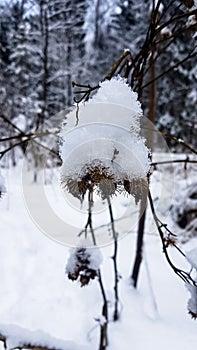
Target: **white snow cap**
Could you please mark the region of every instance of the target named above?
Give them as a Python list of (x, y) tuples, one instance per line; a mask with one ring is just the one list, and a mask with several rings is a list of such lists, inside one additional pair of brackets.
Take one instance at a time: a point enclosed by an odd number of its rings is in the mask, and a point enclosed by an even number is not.
[(101, 103), (105, 102), (110, 103), (115, 103), (133, 110), (137, 115), (142, 115), (142, 111), (140, 103), (137, 98), (137, 93), (133, 92), (127, 83), (126, 79), (122, 78), (119, 76), (112, 78), (111, 80), (107, 80), (99, 84), (100, 88), (97, 93), (93, 96), (90, 102), (97, 103)]
[(118, 76), (110, 80), (100, 83), (100, 87), (95, 95), (87, 102), (79, 104), (78, 117), (76, 117), (76, 110), (68, 114), (61, 133), (62, 143), (60, 150), (61, 157), (63, 161), (62, 170), (63, 177), (73, 176), (75, 180), (84, 176), (83, 169), (88, 165), (96, 164), (95, 162), (101, 161), (103, 166), (105, 166), (114, 177), (121, 181), (126, 178), (130, 180), (141, 178), (145, 179), (150, 167), (149, 160), (149, 151), (145, 145), (145, 141), (140, 135), (140, 118), (142, 115), (141, 105), (137, 99), (137, 94), (132, 91), (125, 79)]

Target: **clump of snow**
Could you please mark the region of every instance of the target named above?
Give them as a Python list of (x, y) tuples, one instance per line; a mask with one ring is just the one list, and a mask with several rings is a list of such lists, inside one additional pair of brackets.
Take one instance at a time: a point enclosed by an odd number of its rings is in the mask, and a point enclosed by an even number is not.
[[(129, 114), (128, 122), (127, 127), (131, 132), (137, 136), (140, 131), (140, 118), (143, 114), (140, 103), (138, 100), (137, 93), (131, 90), (125, 78), (118, 76), (113, 78), (109, 82), (109, 80), (100, 83), (100, 88), (94, 96), (90, 99), (89, 103), (106, 103), (111, 105), (116, 104), (114, 105), (123, 107), (128, 109), (128, 111), (124, 110), (124, 113)], [(119, 115), (120, 121), (124, 116)]]
[(167, 27), (164, 27), (160, 32), (160, 33), (163, 38), (169, 38), (172, 34), (171, 30)]
[(97, 103), (110, 103), (119, 104), (123, 106), (127, 107), (135, 111), (136, 115), (136, 122), (139, 122), (138, 115), (142, 115), (142, 111), (140, 102), (138, 100), (137, 93), (133, 92), (129, 86), (126, 80), (127, 79), (122, 78), (119, 76), (113, 78), (109, 81), (110, 80), (107, 80), (99, 84), (100, 88), (90, 101), (90, 102)]
[(88, 239), (81, 241), (79, 246), (76, 248), (71, 248), (70, 250), (70, 254), (66, 267), (66, 272), (69, 273), (73, 273), (78, 260), (77, 256), (77, 252), (82, 249), (85, 253), (86, 256), (88, 260), (88, 264), (89, 268), (91, 268), (95, 270), (98, 270), (103, 260), (102, 255), (99, 248), (97, 247), (88, 248), (87, 245), (91, 246), (91, 244)]
[(85, 286), (89, 283), (90, 279), (94, 279), (97, 275), (99, 269), (102, 262), (102, 256), (100, 250), (96, 247), (92, 248), (88, 248), (86, 247), (87, 243), (86, 241), (86, 245), (82, 244), (76, 248), (72, 248), (70, 251), (70, 255), (66, 266), (66, 275), (67, 273), (69, 279), (74, 280), (72, 281), (79, 279), (81, 286)]
[(0, 198), (2, 197), (2, 193), (3, 195), (6, 191), (5, 181), (2, 175), (0, 173)]

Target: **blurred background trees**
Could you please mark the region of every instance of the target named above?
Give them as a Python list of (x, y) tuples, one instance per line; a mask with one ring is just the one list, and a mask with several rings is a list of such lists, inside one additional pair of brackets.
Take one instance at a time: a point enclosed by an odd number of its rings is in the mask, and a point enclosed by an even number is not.
[[(97, 84), (106, 74), (116, 60), (125, 49), (129, 49), (134, 60), (143, 46), (149, 26), (153, 18), (153, 8), (159, 5), (159, 25), (163, 27), (154, 38), (152, 45), (152, 70), (145, 68), (142, 102), (145, 115), (148, 114), (150, 96), (149, 89), (151, 78), (155, 83), (156, 94), (155, 101), (155, 120), (160, 130), (179, 137), (192, 144), (196, 143), (196, 115), (197, 111), (195, 38), (196, 22), (195, 11), (193, 11), (193, 1), (165, 0), (161, 1), (141, 0), (137, 1), (131, 0), (20, 0), (7, 0), (0, 3), (0, 21), (1, 25), (0, 38), (1, 43), (0, 52), (0, 96), (1, 108), (0, 113), (20, 127), (25, 132), (33, 131), (38, 127), (50, 116), (73, 104), (72, 80), (84, 84)], [(190, 11), (193, 15), (186, 15)], [(6, 135), (8, 130), (6, 124)], [(2, 128), (1, 133), (5, 132)]]

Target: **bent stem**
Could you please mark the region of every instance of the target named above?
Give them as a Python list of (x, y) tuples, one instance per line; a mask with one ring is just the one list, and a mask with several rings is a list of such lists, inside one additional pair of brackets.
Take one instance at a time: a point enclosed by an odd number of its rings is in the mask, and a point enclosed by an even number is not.
[(117, 261), (118, 243), (117, 238), (117, 234), (115, 231), (114, 219), (113, 214), (112, 207), (109, 195), (107, 198), (107, 199), (110, 216), (111, 222), (111, 227), (113, 236), (114, 246), (114, 253), (112, 257), (113, 261), (114, 271), (114, 288), (115, 302), (114, 309), (113, 320), (116, 321), (119, 319), (119, 310), (118, 312), (119, 298), (118, 285), (119, 279), (118, 274)]

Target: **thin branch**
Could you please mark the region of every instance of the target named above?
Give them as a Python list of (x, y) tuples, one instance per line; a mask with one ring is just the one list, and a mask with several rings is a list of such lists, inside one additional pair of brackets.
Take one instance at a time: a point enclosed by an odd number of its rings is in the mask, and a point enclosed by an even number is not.
[(104, 350), (107, 348), (108, 344), (108, 332), (107, 334), (108, 328), (108, 303), (104, 287), (102, 280), (101, 273), (100, 269), (99, 268), (98, 275), (98, 279), (101, 292), (103, 300), (102, 314), (105, 319), (105, 322), (102, 322), (100, 325), (100, 341), (99, 350)]
[(113, 320), (116, 321), (119, 319), (119, 310), (118, 312), (119, 299), (118, 284), (119, 280), (117, 262), (118, 244), (117, 236), (118, 238), (118, 236), (115, 230), (114, 220), (111, 202), (109, 196), (107, 196), (107, 199), (110, 216), (111, 222), (111, 228), (113, 236), (114, 246), (114, 253), (112, 257), (113, 261), (114, 271), (114, 286), (115, 304), (114, 309)]
[[(20, 146), (26, 143), (27, 142), (31, 141), (33, 142), (42, 148), (50, 152), (57, 157), (60, 158), (59, 153), (52, 149), (51, 149), (45, 145), (44, 145), (41, 143), (33, 139), (37, 137), (36, 135), (35, 137), (31, 138), (33, 137), (26, 138), (25, 140), (20, 140), (22, 141), (13, 144), (7, 148), (2, 151), (0, 151), (0, 160), (4, 157), (6, 153), (7, 153), (14, 148), (18, 146)], [(25, 137), (24, 135), (23, 137)]]
[[(73, 81), (72, 84), (73, 88), (77, 87), (83, 89), (81, 90), (74, 91), (74, 94), (82, 94), (82, 96), (78, 99), (74, 98), (74, 102), (78, 104), (83, 101), (88, 101), (92, 92), (100, 88), (100, 86), (99, 84), (95, 86), (87, 85), (78, 83)], [(118, 59), (114, 64), (109, 72), (104, 78), (102, 81), (109, 80), (111, 79), (123, 61), (126, 60), (124, 63), (124, 66), (122, 66), (122, 70), (125, 65), (127, 61), (132, 62), (133, 59), (131, 54), (130, 51), (126, 50)]]
[(10, 125), (19, 132), (24, 135), (25, 135), (25, 133), (13, 123), (6, 117), (5, 116), (1, 114), (0, 117), (2, 119), (7, 123)]
[(18, 142), (14, 144), (13, 144), (7, 148), (2, 151), (0, 151), (0, 161), (5, 155), (5, 154), (14, 148), (18, 146), (20, 146), (26, 143), (27, 141), (28, 140), (23, 140), (19, 142)]
[(74, 94), (82, 94), (82, 96), (78, 99), (74, 98), (74, 102), (78, 104), (83, 101), (87, 102), (89, 98), (91, 93), (96, 90), (100, 88), (100, 85), (93, 86), (81, 84), (73, 81), (72, 84), (73, 88), (76, 87), (81, 88), (84, 90), (80, 90), (74, 91)]
[[(148, 195), (151, 211), (159, 234), (162, 244), (163, 252), (167, 261), (169, 265), (172, 269), (183, 281), (196, 286), (197, 285), (195, 281), (194, 281), (189, 273), (175, 266), (173, 262), (171, 260), (168, 253), (167, 249), (168, 245), (166, 241), (166, 239), (162, 230), (162, 227), (166, 227), (166, 225), (161, 222), (157, 216), (155, 210), (153, 200), (150, 191), (150, 189)], [(180, 249), (178, 249), (179, 251), (180, 253)], [(181, 254), (184, 255), (184, 253)]]
[[(184, 141), (184, 139), (176, 136), (174, 135), (172, 135), (167, 132), (159, 131), (160, 134), (166, 138), (170, 139), (179, 143), (185, 147), (186, 148), (193, 153), (197, 155), (197, 150), (194, 149), (191, 145)], [(154, 128), (146, 127), (142, 126), (142, 129), (145, 130), (158, 133), (158, 130)]]
[(197, 155), (197, 151), (190, 145), (187, 143), (181, 138), (177, 137), (173, 135), (168, 134), (170, 133), (160, 132), (161, 134), (167, 138), (171, 139), (181, 144), (186, 148), (193, 153)]
[(141, 87), (143, 88), (141, 89), (144, 89), (145, 88), (165, 75), (176, 68), (181, 64), (187, 61), (188, 59), (196, 56), (196, 55), (195, 51), (194, 53), (191, 53), (195, 50), (193, 49), (185, 58), (179, 61), (168, 69), (157, 76), (156, 75), (155, 79), (149, 81)]
[(11, 350), (30, 350), (28, 349), (33, 350), (62, 350), (57, 348), (51, 347), (47, 347), (39, 345), (33, 345), (29, 343), (25, 344), (27, 343), (22, 344), (22, 345), (10, 348), (8, 349)]
[[(108, 328), (108, 303), (101, 274), (101, 270), (99, 268), (98, 273), (98, 280), (101, 292), (102, 298), (103, 298), (102, 315), (104, 317), (105, 321), (100, 324), (100, 341), (99, 350), (105, 350), (108, 345), (108, 336), (107, 332)], [(88, 217), (87, 222), (84, 229), (80, 234), (84, 231), (86, 236), (87, 236), (87, 230), (89, 226), (93, 242), (93, 245), (96, 246), (96, 240), (94, 232), (94, 230), (92, 222), (92, 216), (93, 196), (93, 188), (89, 189), (88, 198), (88, 204), (89, 202), (88, 211)]]
[(164, 17), (173, 4), (173, 2), (174, 4), (176, 0), (171, 0), (173, 1), (170, 1), (168, 5), (165, 7), (164, 8), (164, 9), (160, 17), (160, 18)]
[(177, 35), (183, 33), (181, 32), (185, 32), (195, 30), (196, 26), (196, 24), (191, 24), (191, 25), (186, 27), (182, 27), (180, 23), (180, 27), (175, 31), (175, 29), (177, 26), (176, 24), (172, 30), (171, 29), (172, 34), (168, 36), (163, 36), (162, 38), (157, 41), (155, 41), (155, 43), (156, 45), (161, 44), (168, 40), (173, 39), (171, 42), (173, 42)]
[(157, 26), (156, 33), (157, 35), (159, 32), (170, 24), (174, 22), (179, 20), (180, 19), (194, 15), (196, 15), (196, 9), (176, 16), (175, 17), (171, 17), (170, 20), (169, 20), (166, 22), (162, 24), (158, 27)]
[(133, 62), (133, 58), (131, 52), (129, 50), (125, 50), (124, 52), (114, 64), (112, 67), (112, 68), (109, 72), (104, 78), (103, 80), (111, 80), (111, 79), (117, 70), (118, 68), (125, 59), (130, 60), (128, 61)]
[(38, 133), (36, 132), (31, 132), (33, 133), (25, 134), (21, 134), (21, 133), (17, 135), (10, 136), (3, 138), (0, 139), (0, 142), (3, 142), (10, 141), (15, 139), (26, 138), (27, 141), (31, 139), (32, 141), (32, 139), (41, 137), (46, 136), (54, 135), (58, 137), (57, 133), (47, 132)]
[(156, 167), (158, 165), (162, 165), (176, 163), (192, 163), (196, 164), (197, 162), (197, 160), (193, 160), (188, 158), (190, 157), (186, 157), (186, 159), (181, 159), (171, 160), (163, 161), (153, 162), (152, 161), (151, 166)]

